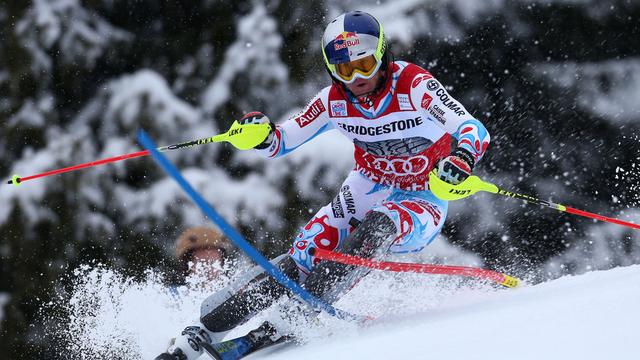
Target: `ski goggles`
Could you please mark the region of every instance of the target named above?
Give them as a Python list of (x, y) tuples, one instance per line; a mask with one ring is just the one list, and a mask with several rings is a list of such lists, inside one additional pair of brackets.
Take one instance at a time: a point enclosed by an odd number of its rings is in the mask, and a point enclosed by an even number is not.
[(372, 78), (380, 67), (383, 61), (376, 59), (374, 55), (370, 55), (360, 59), (344, 63), (335, 64), (333, 65), (332, 74), (341, 81), (349, 84), (354, 82), (357, 78), (368, 79)]

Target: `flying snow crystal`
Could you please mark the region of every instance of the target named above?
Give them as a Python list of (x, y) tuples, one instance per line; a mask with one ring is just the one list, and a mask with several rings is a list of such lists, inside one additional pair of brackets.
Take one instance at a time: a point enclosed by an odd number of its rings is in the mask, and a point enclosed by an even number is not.
[[(220, 289), (232, 280), (233, 276), (225, 278), (218, 283), (212, 283), (196, 276), (189, 277), (185, 286), (173, 287), (167, 286), (162, 274), (149, 270), (142, 279), (135, 279), (103, 266), (85, 266), (73, 271), (73, 286), (67, 297), (51, 305), (67, 316), (62, 332), (56, 336), (64, 341), (64, 349), (55, 349), (77, 359), (116, 358), (125, 360), (142, 359), (152, 359), (167, 348), (169, 340), (179, 334), (183, 328), (198, 321), (201, 302), (212, 293)], [(419, 274), (402, 274), (373, 271), (348, 294), (337, 303), (339, 307), (352, 312), (374, 316), (380, 320), (401, 318), (466, 303), (471, 299), (478, 300), (495, 291), (495, 286), (458, 277), (449, 277)], [(333, 334), (341, 332), (348, 333), (357, 329), (356, 325), (322, 314), (316, 319), (308, 319), (284, 306), (288, 302), (285, 298), (232, 332), (227, 337), (240, 336), (267, 319), (296, 336), (297, 343), (316, 342)]]
[(189, 276), (185, 286), (168, 286), (161, 274), (150, 270), (146, 272), (143, 279), (138, 280), (102, 266), (90, 267), (85, 265), (73, 272), (73, 287), (68, 298), (58, 304), (63, 313), (69, 314), (62, 339), (66, 339), (65, 350), (71, 358), (82, 359), (110, 358), (129, 359), (153, 358), (150, 354), (158, 354), (166, 349), (169, 340), (179, 334), (184, 327), (197, 321), (201, 302), (211, 293), (222, 288), (230, 278), (222, 278), (219, 282), (213, 283), (207, 281), (203, 276)]

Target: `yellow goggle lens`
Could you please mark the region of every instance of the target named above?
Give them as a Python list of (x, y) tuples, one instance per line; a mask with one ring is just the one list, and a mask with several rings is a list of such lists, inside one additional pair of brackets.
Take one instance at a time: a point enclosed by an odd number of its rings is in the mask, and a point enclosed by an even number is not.
[(337, 74), (339, 76), (343, 79), (349, 81), (352, 79), (356, 72), (357, 72), (365, 76), (370, 76), (376, 68), (377, 62), (374, 56), (370, 55), (361, 59), (355, 60), (350, 62), (337, 64), (335, 65)]

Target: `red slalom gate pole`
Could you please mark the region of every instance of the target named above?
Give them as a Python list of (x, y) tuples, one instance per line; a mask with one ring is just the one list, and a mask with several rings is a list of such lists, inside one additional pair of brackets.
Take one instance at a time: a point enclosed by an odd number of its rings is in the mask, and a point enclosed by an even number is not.
[(376, 261), (359, 257), (334, 252), (318, 248), (316, 248), (314, 256), (324, 260), (328, 260), (350, 265), (360, 266), (379, 270), (397, 272), (427, 273), (431, 274), (463, 276), (488, 280), (502, 285), (506, 287), (513, 288), (519, 286), (521, 280), (505, 274), (490, 270), (472, 267), (426, 264), (405, 263), (395, 262)]
[[(22, 177), (14, 175), (11, 180), (6, 181), (8, 184), (12, 184), (17, 186), (26, 181), (53, 175), (60, 174), (86, 168), (119, 161), (139, 157), (151, 155), (149, 150), (145, 150), (132, 153), (120, 155), (112, 157), (80, 164), (63, 168), (52, 170), (38, 174)], [(156, 149), (161, 152), (169, 150), (183, 149), (189, 147), (206, 144), (214, 142), (215, 135), (211, 137), (204, 138), (186, 142), (160, 147)]]

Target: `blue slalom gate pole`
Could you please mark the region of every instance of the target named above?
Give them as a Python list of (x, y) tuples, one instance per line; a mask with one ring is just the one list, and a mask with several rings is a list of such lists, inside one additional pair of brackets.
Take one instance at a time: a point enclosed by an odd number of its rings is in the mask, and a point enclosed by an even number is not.
[(138, 140), (151, 154), (153, 158), (163, 170), (173, 178), (192, 199), (211, 221), (215, 223), (226, 236), (277, 281), (316, 309), (324, 310), (331, 315), (344, 320), (363, 321), (366, 317), (351, 314), (342, 310), (335, 308), (329, 304), (317, 298), (303, 288), (296, 282), (291, 279), (271, 263), (239, 234), (236, 230), (223, 219), (218, 213), (184, 178), (176, 167), (163, 155), (156, 149), (157, 147), (153, 141), (143, 130), (139, 130), (138, 135)]

